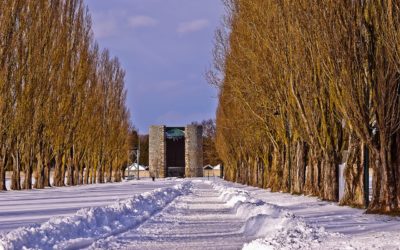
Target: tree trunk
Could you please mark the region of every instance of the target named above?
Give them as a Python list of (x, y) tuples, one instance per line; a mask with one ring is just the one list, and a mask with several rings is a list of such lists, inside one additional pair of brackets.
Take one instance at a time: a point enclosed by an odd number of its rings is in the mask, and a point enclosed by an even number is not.
[(373, 197), (370, 205), (367, 210), (368, 213), (375, 213), (398, 214), (400, 213), (398, 199), (397, 182), (396, 184), (398, 170), (398, 166), (396, 163), (397, 157), (393, 159), (392, 156), (392, 149), (398, 147), (393, 144), (398, 140), (393, 140), (392, 141), (393, 137), (390, 139), (392, 143), (388, 143), (384, 140), (384, 136), (380, 135), (380, 150), (374, 150), (372, 155), (375, 160), (376, 164), (374, 171), (373, 186)]
[(91, 184), (95, 184), (97, 180), (97, 175), (96, 177), (97, 171), (97, 167), (94, 167), (94, 164), (93, 167), (91, 169), (91, 180), (90, 178)]
[(68, 186), (72, 186), (73, 185), (73, 181), (74, 173), (72, 161), (68, 160), (67, 165), (67, 184)]
[(73, 163), (74, 165), (73, 158), (73, 151), (72, 147), (69, 151), (67, 162), (67, 173), (68, 171), (67, 180), (67, 185), (70, 186), (74, 185), (74, 168)]
[(3, 146), (1, 150), (2, 150), (1, 154), (0, 165), (0, 191), (7, 191), (6, 184), (6, 169), (7, 161), (8, 159), (6, 150), (4, 146)]
[(25, 176), (24, 181), (24, 186), (23, 188), (28, 190), (31, 189), (32, 189), (32, 178), (33, 160), (33, 149), (30, 149), (30, 152), (25, 156), (24, 171)]
[[(261, 163), (260, 161), (261, 167), (261, 188), (266, 188), (266, 176), (265, 176), (267, 172), (265, 168), (265, 166), (268, 164), (266, 164), (264, 159), (261, 159)], [(222, 169), (221, 171), (223, 171)]]
[(95, 164), (93, 164), (93, 160), (91, 158), (88, 162), (89, 165), (90, 163), (89, 170), (89, 184), (94, 184), (95, 182)]
[(289, 143), (291, 142), (289, 142), (285, 144), (283, 148), (282, 155), (283, 162), (282, 163), (283, 170), (282, 171), (282, 177), (281, 181), (282, 183), (282, 187), (281, 191), (289, 193), (291, 191), (290, 187), (291, 183), (292, 180), (290, 180), (291, 176), (291, 168), (290, 163), (291, 165), (290, 156), (290, 148)]
[(378, 205), (380, 198), (381, 192), (380, 194), (381, 186), (381, 181), (379, 181), (381, 178), (381, 172), (379, 168), (380, 166), (379, 158), (377, 152), (373, 149), (371, 156), (373, 164), (372, 166), (373, 168), (372, 188), (372, 199), (368, 208), (367, 212), (373, 212), (379, 204)]
[(116, 182), (120, 182), (121, 180), (120, 176), (120, 172), (119, 168), (117, 168), (113, 171), (114, 173), (113, 172), (114, 180), (112, 181)]
[(66, 184), (66, 180), (65, 182), (66, 176), (66, 171), (67, 173), (66, 164), (66, 157), (64, 154), (62, 158), (61, 173), (60, 186), (65, 186)]
[(14, 190), (21, 190), (21, 183), (20, 172), (21, 168), (20, 159), (20, 154), (19, 150), (16, 150), (15, 154), (12, 155), (13, 161), (13, 170), (11, 182), (11, 189)]
[(35, 188), (39, 189), (43, 189), (44, 187), (44, 172), (43, 161), (43, 157), (42, 152), (39, 152), (37, 155), (36, 159), (37, 159), (36, 173), (36, 177)]
[(292, 176), (293, 181), (292, 188), (293, 186), (292, 193), (297, 194), (301, 194), (302, 192), (303, 194), (306, 177), (307, 152), (307, 145), (306, 143), (302, 141), (298, 141), (296, 147), (295, 163), (293, 165), (294, 168), (292, 172), (293, 174), (293, 178)]
[(49, 156), (50, 155), (46, 154), (44, 160), (44, 187), (51, 187), (50, 181), (51, 175), (51, 165), (50, 161)]
[(242, 177), (243, 179), (242, 175), (243, 175), (241, 171), (242, 165), (241, 167), (242, 162), (238, 159), (236, 163), (235, 176), (236, 180), (235, 178), (235, 182), (241, 183), (242, 185)]
[(62, 157), (63, 157), (61, 153), (57, 153), (55, 157), (54, 175), (53, 180), (53, 185), (58, 187), (62, 186)]
[(338, 201), (339, 193), (339, 188), (338, 190), (339, 185), (338, 178), (338, 164), (339, 166), (338, 158), (336, 154), (337, 153), (332, 151), (324, 154), (324, 159), (323, 172), (324, 172), (322, 185), (323, 187), (322, 197), (320, 197), (324, 200), (331, 201)]
[(96, 183), (103, 183), (103, 169), (102, 169), (103, 167), (101, 163), (100, 162), (97, 168), (97, 172), (96, 174), (97, 176)]
[[(122, 167), (121, 171), (121, 175), (122, 179), (125, 179), (125, 167)], [(154, 175), (153, 174), (153, 176), (154, 176)]]
[(364, 171), (363, 167), (364, 163), (364, 152), (362, 149), (364, 146), (364, 144), (355, 139), (350, 136), (347, 156), (345, 169), (344, 172), (345, 184), (344, 195), (340, 201), (340, 205), (348, 205), (358, 207), (365, 207), (364, 194), (364, 177), (363, 179)]
[(74, 172), (73, 185), (79, 185), (80, 183), (80, 178), (81, 168), (80, 163), (79, 163), (76, 155), (74, 155), (74, 161), (73, 159), (74, 165), (73, 163)]
[(262, 173), (263, 171), (262, 178), (262, 187), (265, 188), (265, 189), (269, 187), (268, 184), (269, 186), (270, 180), (269, 182), (270, 176), (270, 162), (272, 161), (272, 157), (269, 151), (265, 151), (263, 155), (262, 168)]
[(251, 185), (251, 178), (250, 180), (251, 170), (252, 164), (250, 159), (247, 157), (245, 157), (245, 161), (243, 163), (243, 168), (245, 172), (245, 184), (247, 185)]
[(321, 168), (323, 163), (321, 159), (323, 159), (323, 155), (319, 150), (314, 147), (308, 151), (309, 155), (307, 158), (309, 160), (306, 167), (306, 179), (304, 189), (304, 193), (308, 195), (318, 196), (319, 198), (321, 195), (322, 184), (321, 186), (322, 173)]
[(400, 207), (400, 152), (400, 131), (398, 131), (394, 136), (394, 142), (392, 147), (392, 151), (391, 151), (393, 163), (394, 163), (397, 170), (396, 175), (396, 181), (397, 187), (396, 185), (397, 191), (397, 203)]
[(88, 165), (86, 160), (84, 166), (83, 180), (83, 184), (85, 185), (89, 184), (90, 172), (89, 163)]
[(85, 174), (85, 165), (83, 162), (80, 168), (79, 177), (79, 182), (78, 180), (79, 185), (83, 185), (85, 181), (84, 182)]
[[(262, 188), (262, 162), (260, 158), (257, 158), (256, 165), (257, 163), (257, 178), (256, 176), (257, 183), (257, 187)], [(222, 171), (221, 169), (220, 171)]]
[(113, 171), (112, 164), (110, 164), (109, 167), (108, 171), (108, 175), (107, 182), (110, 183), (112, 182), (112, 171), (113, 173), (112, 169)]
[(280, 150), (276, 148), (273, 149), (273, 150), (271, 166), (271, 170), (270, 175), (271, 173), (270, 184), (269, 186), (273, 192), (276, 192), (281, 190), (282, 186), (282, 177), (283, 173), (282, 168), (282, 158), (283, 160), (282, 154)]
[(114, 175), (115, 177), (115, 181), (117, 182), (121, 182), (122, 178), (121, 180), (122, 172), (122, 168), (120, 167), (116, 167)]
[(392, 158), (390, 150), (383, 147), (381, 147), (385, 149), (381, 151), (380, 155), (382, 164), (382, 184), (381, 188), (382, 188), (381, 202), (380, 202), (384, 212), (389, 213), (400, 213), (399, 205), (397, 201), (397, 196), (398, 196), (396, 179), (397, 171), (395, 163)]

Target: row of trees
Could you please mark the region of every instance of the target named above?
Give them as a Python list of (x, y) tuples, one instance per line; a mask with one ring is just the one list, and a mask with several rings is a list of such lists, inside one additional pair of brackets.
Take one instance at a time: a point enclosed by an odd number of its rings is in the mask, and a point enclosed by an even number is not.
[[(8, 0), (0, 2), (0, 190), (6, 190), (5, 181), (5, 171), (12, 168), (12, 177), (11, 190), (32, 189), (32, 175), (35, 179), (34, 188), (43, 188), (52, 184), (56, 186), (96, 183), (121, 179), (121, 167), (126, 164), (128, 148), (127, 136), (130, 128), (128, 111), (125, 105), (124, 72), (116, 58), (111, 58), (107, 50), (101, 51), (93, 38), (91, 26), (91, 18), (82, 0)], [(50, 183), (50, 169), (54, 169), (53, 183)]]
[(216, 120), (214, 119), (207, 119), (200, 122), (192, 122), (193, 125), (201, 125), (203, 128), (203, 164), (206, 165), (210, 165), (215, 166), (221, 163), (221, 159), (219, 158), (218, 153), (216, 149)]
[(400, 97), (400, 2), (390, 0), (368, 1), (265, 0), (225, 0), (227, 14), (222, 26), (216, 33), (214, 56), (214, 68), (209, 75), (209, 81), (219, 87), (220, 91), (217, 119), (217, 149), (225, 165), (225, 177), (230, 180), (280, 191), (317, 196), (325, 200), (339, 201), (339, 165), (345, 162), (345, 193), (340, 203), (361, 207), (368, 204), (368, 197), (364, 195), (364, 165), (368, 162), (373, 171), (373, 195), (368, 207), (368, 212), (400, 213), (400, 203), (400, 111), (399, 107)]

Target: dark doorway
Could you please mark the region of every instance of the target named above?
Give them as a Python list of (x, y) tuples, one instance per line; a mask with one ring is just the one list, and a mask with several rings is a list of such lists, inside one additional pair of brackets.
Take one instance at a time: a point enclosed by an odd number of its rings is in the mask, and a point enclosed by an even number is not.
[(184, 128), (166, 128), (166, 157), (167, 173), (167, 177), (184, 177), (185, 173), (185, 145)]

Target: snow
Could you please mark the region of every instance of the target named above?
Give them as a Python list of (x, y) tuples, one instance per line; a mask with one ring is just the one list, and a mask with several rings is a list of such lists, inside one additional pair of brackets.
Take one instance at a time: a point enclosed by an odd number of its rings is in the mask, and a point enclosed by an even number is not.
[(240, 249), (244, 243), (252, 240), (257, 237), (244, 234), (241, 231), (245, 222), (242, 216), (238, 215), (236, 209), (227, 205), (220, 197), (220, 193), (214, 189), (211, 185), (204, 182), (194, 180), (192, 191), (187, 195), (178, 197), (159, 213), (149, 219), (139, 227), (121, 234), (117, 235), (96, 242), (88, 249)]
[(190, 189), (190, 182), (186, 182), (170, 188), (162, 188), (121, 201), (108, 206), (82, 209), (72, 216), (60, 217), (55, 217), (40, 225), (31, 226), (17, 229), (11, 231), (0, 238), (0, 246), (6, 249), (19, 249), (23, 248), (30, 249), (54, 249), (81, 248), (91, 244), (91, 243), (100, 238), (108, 237), (114, 234), (123, 232), (138, 225), (146, 220), (156, 212), (160, 210), (178, 196), (182, 195)]
[[(138, 165), (139, 164), (135, 163), (133, 164), (127, 167), (129, 168), (126, 168), (130, 170), (130, 171), (135, 170), (133, 171), (137, 171), (138, 167)], [(139, 171), (146, 171), (147, 169), (145, 166), (139, 165)]]
[[(11, 171), (7, 171), (6, 174), (6, 180), (5, 178), (6, 186), (7, 190), (10, 190), (11, 188), (11, 179), (12, 173)], [(22, 172), (21, 174), (21, 183), (23, 183), (25, 178), (24, 174)], [(34, 185), (36, 181), (34, 177), (32, 176), (31, 182), (32, 180), (32, 185)], [(52, 178), (51, 176), (51, 180), (52, 182)]]
[[(244, 249), (358, 249), (400, 249), (400, 218), (388, 216), (365, 214), (365, 210), (341, 206), (336, 203), (322, 201), (314, 197), (299, 196), (281, 193), (273, 193), (259, 188), (246, 186), (234, 183), (222, 182), (225, 188), (236, 188), (248, 192), (251, 196), (268, 204), (274, 205), (279, 209), (288, 213), (288, 217), (282, 216), (279, 222), (282, 226), (277, 223), (271, 224), (279, 229), (271, 234), (266, 232), (265, 236), (245, 245)], [(298, 246), (296, 242), (300, 242), (307, 246), (302, 245)]]
[(205, 170), (219, 170), (221, 169), (221, 165), (219, 164), (215, 166), (213, 166), (209, 164), (208, 164), (202, 168)]
[(221, 169), (221, 165), (219, 164), (217, 165), (212, 169), (216, 170), (220, 170)]
[(243, 217), (246, 222), (241, 231), (247, 235), (253, 235), (261, 238), (244, 245), (244, 249), (307, 249), (313, 247), (319, 243), (329, 235), (323, 228), (309, 225), (304, 222), (301, 218), (297, 218), (294, 214), (273, 204), (267, 203), (259, 199), (254, 198), (251, 192), (242, 189), (229, 187), (219, 183), (212, 184), (216, 190), (219, 190), (223, 199), (237, 210), (237, 214)]
[[(228, 182), (218, 179), (209, 182), (205, 178), (191, 179), (171, 179), (153, 181), (148, 180), (132, 181), (121, 183), (15, 192), (0, 193), (0, 229), (3, 233), (0, 237), (0, 248), (11, 249), (87, 249), (253, 249), (400, 249), (400, 218), (365, 214), (364, 210), (338, 206), (337, 203), (321, 201), (314, 197), (298, 196), (281, 193), (272, 193), (267, 190)], [(34, 221), (37, 225), (28, 225)]]
[(210, 165), (210, 164), (207, 165), (202, 168), (205, 170), (212, 170), (213, 168), (214, 167)]
[(35, 223), (42, 223), (47, 221), (54, 216), (69, 216), (75, 214), (78, 209), (109, 205), (119, 200), (129, 198), (136, 194), (140, 194), (164, 187), (171, 187), (178, 183), (173, 180), (162, 180), (158, 179), (154, 182), (149, 179), (142, 178), (139, 182), (138, 180), (115, 183), (96, 184), (70, 187), (62, 187), (58, 188), (54, 187), (41, 190), (34, 189), (30, 190), (0, 192), (0, 234), (22, 226), (26, 226)]

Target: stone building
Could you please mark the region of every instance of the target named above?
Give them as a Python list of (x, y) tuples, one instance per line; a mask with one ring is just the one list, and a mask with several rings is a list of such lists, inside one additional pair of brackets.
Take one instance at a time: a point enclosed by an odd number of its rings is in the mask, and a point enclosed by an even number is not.
[(194, 125), (188, 125), (184, 127), (151, 126), (149, 132), (149, 165), (150, 175), (157, 178), (174, 177), (203, 177), (203, 140), (202, 134), (203, 130), (202, 126)]

